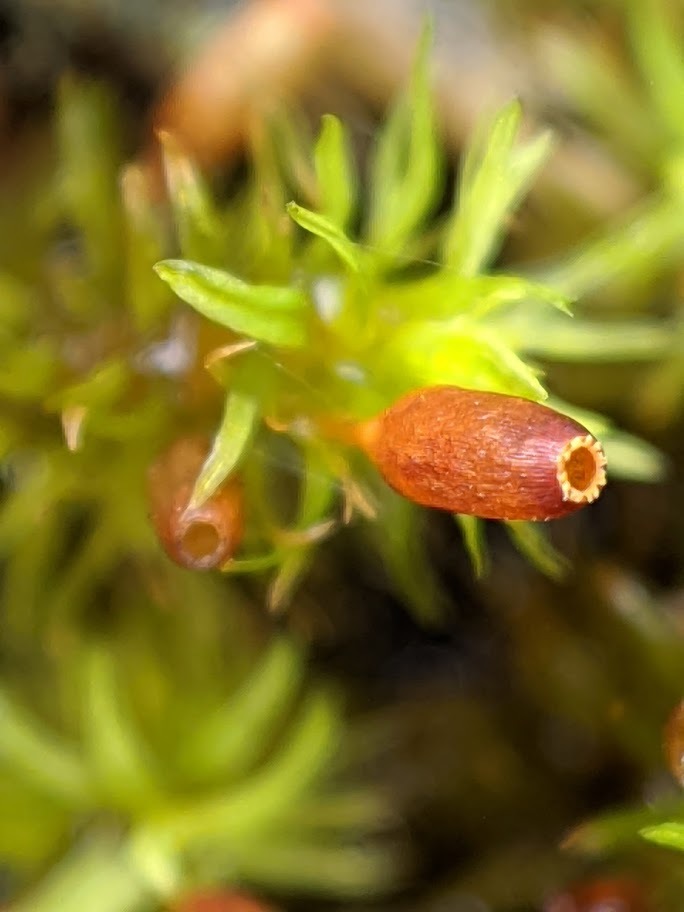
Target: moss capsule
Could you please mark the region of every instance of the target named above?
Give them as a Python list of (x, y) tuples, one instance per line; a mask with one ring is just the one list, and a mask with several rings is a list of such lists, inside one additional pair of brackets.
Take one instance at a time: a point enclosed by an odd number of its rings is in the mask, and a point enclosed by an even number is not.
[(425, 506), (491, 519), (506, 520), (549, 520), (564, 516), (597, 499), (606, 482), (605, 457), (599, 442), (579, 423), (536, 402), (495, 393), (474, 391), (448, 386), (437, 386), (411, 392), (375, 418), (356, 426), (356, 439), (391, 487), (408, 499)]
[(636, 882), (629, 879), (617, 877), (610, 877), (604, 879), (584, 882), (575, 886), (569, 890), (548, 900), (544, 907), (544, 912), (647, 912), (648, 907), (642, 889)]
[(666, 724), (664, 732), (664, 750), (669, 769), (680, 785), (684, 787), (684, 699), (673, 710)]
[(196, 893), (186, 897), (173, 907), (173, 912), (276, 912), (273, 908), (252, 897), (245, 894), (223, 891), (212, 891)]
[(214, 495), (199, 507), (187, 509), (196, 479), (208, 452), (208, 441), (200, 437), (185, 437), (174, 442), (149, 469), (148, 489), (152, 521), (159, 540), (171, 559), (183, 567), (200, 570), (211, 569), (221, 565), (232, 557), (241, 541), (243, 524), (243, 510), (242, 493), (239, 482), (231, 478), (219, 488)]

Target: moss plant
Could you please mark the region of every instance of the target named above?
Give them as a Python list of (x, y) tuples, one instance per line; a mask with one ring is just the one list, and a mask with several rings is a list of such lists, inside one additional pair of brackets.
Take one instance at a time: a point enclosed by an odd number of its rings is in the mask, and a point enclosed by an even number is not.
[[(519, 140), (520, 106), (512, 101), (481, 129), (467, 150), (452, 210), (428, 233), (443, 186), (443, 164), (432, 105), (424, 40), (408, 95), (399, 101), (379, 135), (371, 161), (368, 188), (362, 193), (344, 127), (333, 117), (326, 118), (310, 157), (288, 144), (277, 154), (264, 134), (258, 137), (252, 187), (223, 214), (212, 204), (199, 176), (168, 137), (165, 141), (166, 172), (175, 207), (182, 259), (164, 260), (154, 266), (159, 276), (200, 315), (232, 332), (228, 340), (253, 340), (255, 348), (218, 347), (208, 355), (208, 368), (228, 389), (223, 419), (195, 489), (195, 503), (211, 495), (219, 483), (243, 464), (249, 464), (248, 499), (258, 497), (250, 483), (263, 490), (269, 466), (256, 458), (253, 441), (260, 425), (278, 429), (301, 454), (304, 484), (294, 530), (300, 539), (292, 546), (286, 536), (260, 535), (259, 549), (225, 566), (228, 573), (275, 565), (271, 603), (275, 608), (286, 599), (321, 528), (327, 533), (337, 513), (332, 500), (333, 489), (341, 488), (349, 510), (372, 511), (381, 530), (385, 517), (401, 515), (402, 536), (386, 536), (382, 546), (391, 565), (416, 566), (417, 556), (405, 550), (416, 537), (414, 509), (377, 485), (365, 466), (350, 463), (350, 455), (325, 437), (328, 419), (360, 419), (388, 405), (399, 395), (417, 387), (445, 383), (544, 400), (548, 395), (528, 354), (548, 359), (601, 360), (608, 356), (655, 358), (667, 343), (667, 331), (654, 322), (613, 327), (569, 318), (570, 299), (552, 285), (490, 272), (512, 213), (552, 149), (549, 133)], [(613, 428), (598, 415), (587, 415), (552, 399), (557, 408), (579, 418), (605, 441), (612, 478), (657, 479), (663, 468), (654, 450)], [(513, 540), (544, 572), (562, 573), (562, 564), (533, 525), (508, 524)], [(482, 537), (477, 519), (459, 517), (476, 570), (485, 567)], [(408, 598), (425, 618), (432, 613), (435, 599), (414, 593)], [(255, 257), (255, 237), (274, 255), (273, 265)], [(308, 176), (293, 188), (286, 184), (286, 173)], [(287, 520), (271, 514), (267, 526), (281, 529)], [(290, 192), (314, 205), (313, 209), (286, 198)], [(308, 488), (317, 474), (314, 494)]]
[[(1, 848), (16, 870), (17, 912), (95, 908), (110, 912), (155, 908), (192, 887), (226, 882), (341, 897), (373, 895), (398, 883), (397, 846), (372, 838), (386, 809), (380, 793), (349, 783), (335, 761), (344, 739), (338, 697), (327, 685), (307, 681), (304, 659), (288, 639), (259, 633), (233, 581), (183, 573), (165, 558), (148, 521), (144, 476), (160, 449), (182, 435), (215, 431), (212, 449), (196, 482), (194, 500), (202, 503), (234, 472), (243, 478), (247, 519), (242, 552), (224, 566), (227, 574), (269, 572), (271, 608), (286, 606), (322, 538), (357, 513), (370, 525), (392, 582), (420, 618), (434, 620), (439, 605), (418, 531), (421, 513), (387, 489), (365, 463), (325, 433), (326, 421), (364, 418), (416, 386), (448, 383), (545, 400), (548, 396), (532, 357), (602, 357), (603, 326), (569, 317), (567, 287), (491, 271), (512, 215), (552, 148), (549, 134), (520, 139), (521, 106), (512, 101), (478, 132), (465, 155), (455, 199), (446, 216), (437, 215), (446, 173), (430, 93), (425, 39), (408, 90), (380, 130), (363, 183), (343, 124), (327, 116), (311, 150), (278, 123), (253, 131), (249, 178), (228, 203), (214, 199), (201, 176), (170, 136), (161, 137), (169, 208), (153, 197), (143, 169), (120, 160), (116, 111), (105, 87), (67, 78), (61, 87), (53, 150), (31, 173), (31, 194), (0, 206), (0, 348), (0, 439), (3, 497), (0, 513), (3, 678), (0, 692)], [(580, 417), (605, 443), (612, 478), (651, 480), (662, 470), (657, 453), (595, 414)], [(560, 562), (534, 526), (509, 524), (514, 542), (548, 573), (558, 573)], [(459, 520), (476, 569), (486, 561), (479, 522)], [(662, 330), (651, 323), (638, 327), (642, 357), (662, 351)], [(297, 480), (294, 507), (272, 477), (285, 466)], [(626, 323), (615, 335), (632, 352), (634, 332)]]

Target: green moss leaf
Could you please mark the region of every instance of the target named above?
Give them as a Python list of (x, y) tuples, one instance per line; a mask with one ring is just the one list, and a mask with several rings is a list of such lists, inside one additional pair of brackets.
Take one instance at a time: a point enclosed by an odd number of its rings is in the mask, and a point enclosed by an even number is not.
[(399, 100), (379, 137), (372, 165), (371, 184), (372, 189), (371, 208), (366, 234), (369, 243), (384, 252), (394, 254), (401, 252), (431, 210), (441, 190), (442, 182), (441, 154), (438, 147), (436, 125), (429, 70), (429, 54), (433, 30), (427, 25), (423, 33), (414, 66), (408, 96)]
[(570, 568), (569, 562), (552, 545), (547, 537), (547, 533), (539, 524), (517, 521), (507, 521), (505, 524), (508, 532), (515, 546), (524, 557), (543, 574), (555, 580), (563, 579), (567, 574)]
[(320, 197), (320, 206), (321, 214), (327, 217), (335, 224), (344, 229), (353, 214), (356, 195), (355, 176), (350, 154), (349, 143), (345, 128), (338, 119), (332, 115), (324, 115), (322, 119), (322, 128), (314, 150), (314, 159)]
[(676, 16), (670, 17), (671, 7), (657, 0), (632, 0), (627, 4), (630, 17), (630, 35), (636, 58), (641, 68), (646, 86), (650, 94), (652, 103), (670, 136), (680, 144), (684, 139), (684, 58), (682, 54), (682, 36), (678, 34), (675, 26)]
[(4, 692), (0, 692), (0, 762), (20, 779), (37, 791), (45, 793), (49, 798), (58, 803), (82, 808), (88, 806), (92, 797), (90, 777), (76, 750), (35, 720)]
[(648, 841), (664, 847), (675, 849), (684, 852), (684, 823), (680, 822), (667, 822), (643, 828), (639, 831), (641, 836)]
[(255, 430), (258, 414), (258, 400), (254, 395), (234, 388), (227, 396), (222, 421), (214, 439), (211, 450), (206, 459), (198, 477), (190, 501), (190, 506), (194, 508), (204, 503), (233, 472), (244, 455)]
[(654, 276), (681, 260), (684, 244), (681, 216), (681, 201), (655, 197), (630, 212), (618, 222), (570, 250), (556, 261), (538, 271), (537, 278), (566, 294), (578, 298), (614, 285), (633, 291), (634, 286), (640, 287)]
[(549, 154), (551, 143), (550, 133), (544, 133), (527, 143), (515, 146), (521, 115), (520, 103), (514, 101), (505, 107), (497, 116), (490, 130), (474, 140), (466, 155), (453, 214), (448, 224), (442, 250), (442, 261), (464, 275), (475, 275), (491, 262), (506, 228), (508, 217), (527, 190), (533, 178)]
[(159, 135), (162, 151), (162, 159), (167, 186), (175, 220), (180, 252), (184, 258), (212, 263), (219, 262), (224, 237), (219, 216), (204, 180), (195, 165), (185, 154), (174, 137), (162, 131)]
[(94, 648), (84, 658), (84, 740), (88, 762), (101, 799), (123, 809), (139, 810), (157, 802), (159, 797), (147, 750), (126, 707), (116, 673), (113, 656), (104, 649)]
[(347, 237), (341, 228), (328, 218), (313, 212), (293, 202), (289, 202), (286, 207), (288, 213), (295, 222), (312, 234), (325, 240), (350, 270), (355, 273), (359, 273), (362, 268), (362, 261), (360, 249), (351, 241)]
[(184, 260), (164, 260), (155, 265), (155, 270), (180, 298), (210, 320), (259, 341), (285, 347), (300, 347), (306, 345), (307, 337), (305, 318), (308, 302), (302, 292), (295, 287), (261, 286), (250, 285), (227, 272)]
[[(377, 306), (389, 312), (396, 312), (401, 318), (446, 319), (463, 314), (479, 319), (497, 314), (496, 326), (518, 328), (517, 315), (521, 324), (526, 321), (527, 333), (524, 339), (529, 340), (530, 318), (538, 319), (534, 305), (548, 305), (567, 315), (571, 314), (572, 299), (549, 286), (519, 276), (492, 275), (462, 276), (451, 270), (444, 269), (427, 277), (407, 282), (387, 284), (375, 291)], [(539, 320), (545, 316), (543, 308), (539, 308)], [(498, 312), (504, 310), (504, 315), (498, 318)]]
[(330, 694), (320, 691), (309, 694), (289, 729), (287, 741), (257, 773), (241, 784), (170, 808), (151, 822), (146, 831), (149, 837), (171, 847), (201, 850), (210, 846), (226, 849), (269, 828), (294, 805), (318, 777), (334, 756), (339, 744), (341, 725), (337, 703)]
[(471, 561), (474, 573), (478, 579), (485, 575), (489, 568), (489, 559), (484, 532), (485, 527), (483, 521), (477, 517), (459, 514), (455, 514), (455, 518), (461, 530), (466, 550)]
[(200, 721), (181, 747), (177, 763), (192, 781), (219, 779), (223, 782), (241, 777), (265, 756), (271, 745), (273, 736), (292, 707), (301, 687), (304, 671), (301, 654), (286, 639), (276, 639), (266, 654), (236, 693)]
[(405, 322), (379, 355), (378, 366), (394, 385), (403, 384), (405, 388), (442, 383), (515, 395), (542, 401), (547, 395), (534, 370), (500, 340), (499, 336), (478, 323), (462, 320), (448, 322)]
[(91, 316), (101, 310), (101, 302), (113, 303), (121, 287), (120, 257), (122, 248), (121, 211), (118, 180), (121, 161), (121, 145), (113, 95), (103, 83), (80, 81), (70, 76), (63, 79), (60, 85), (57, 112), (59, 159), (56, 193), (60, 214), (82, 232), (89, 271), (98, 293), (88, 295), (88, 312)]
[(567, 321), (549, 315), (532, 313), (526, 308), (521, 308), (517, 313), (506, 315), (496, 322), (496, 326), (511, 345), (527, 353), (555, 361), (605, 363), (656, 360), (672, 348), (673, 330), (669, 325), (649, 320), (640, 320), (615, 322), (580, 320)]

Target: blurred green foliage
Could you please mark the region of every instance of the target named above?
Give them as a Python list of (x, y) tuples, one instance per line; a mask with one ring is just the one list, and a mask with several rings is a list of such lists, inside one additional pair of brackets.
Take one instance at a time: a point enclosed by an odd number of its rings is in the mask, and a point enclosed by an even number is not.
[[(3, 495), (0, 524), (3, 676), (0, 688), (0, 853), (12, 867), (16, 912), (94, 908), (109, 912), (153, 908), (194, 887), (228, 881), (275, 891), (363, 899), (399, 887), (407, 866), (397, 837), (380, 832), (392, 816), (385, 790), (358, 782), (345, 766), (347, 740), (342, 702), (334, 687), (310, 679), (305, 656), (286, 636), (264, 632), (257, 605), (230, 576), (270, 572), (269, 607), (286, 606), (315, 558), (315, 546), (356, 513), (403, 602), (423, 621), (439, 620), (443, 598), (424, 544), (422, 513), (389, 491), (354, 453), (325, 435), (325, 421), (365, 418), (417, 385), (451, 383), (545, 400), (582, 421), (605, 442), (611, 477), (648, 482), (663, 477), (664, 461), (655, 449), (595, 413), (547, 396), (541, 365), (641, 363), (653, 373), (642, 393), (643, 409), (671, 422), (684, 389), (680, 319), (639, 315), (639, 295), (611, 311), (618, 289), (641, 287), (678, 264), (682, 252), (681, 181), (681, 66), (663, 6), (633, 2), (629, 26), (648, 101), (603, 50), (567, 41), (564, 77), (585, 117), (598, 125), (650, 186), (651, 197), (614, 227), (541, 267), (494, 270), (514, 213), (554, 150), (549, 132), (521, 137), (521, 105), (512, 101), (483, 123), (468, 145), (453, 201), (442, 211), (448, 167), (429, 86), (429, 33), (423, 37), (411, 83), (376, 136), (364, 181), (347, 128), (329, 114), (310, 148), (288, 121), (258, 126), (251, 137), (248, 177), (227, 200), (214, 192), (171, 135), (161, 137), (167, 204), (154, 197), (142, 166), (124, 164), (116, 107), (106, 86), (68, 76), (61, 85), (52, 147), (0, 202), (0, 443)], [(565, 621), (530, 599), (524, 620), (509, 612), (502, 623), (517, 649), (516, 685), (540, 711), (557, 711), (595, 733), (630, 681), (624, 667), (606, 669), (589, 650), (597, 625), (621, 635), (621, 652), (656, 683), (635, 699), (647, 722), (616, 720), (609, 737), (636, 766), (654, 767), (653, 713), (681, 687), (681, 642), (647, 597), (623, 617), (615, 597), (602, 615)], [(144, 473), (161, 447), (181, 434), (216, 431), (193, 496), (199, 504), (236, 470), (244, 479), (248, 516), (244, 547), (221, 580), (181, 572), (165, 559), (148, 522)], [(640, 837), (681, 848), (681, 798), (671, 798), (661, 810), (619, 812), (574, 832), (574, 848), (609, 856)], [(510, 523), (506, 528), (517, 548), (545, 574), (558, 578), (566, 566), (538, 526)], [(457, 516), (476, 573), (488, 566), (482, 522)], [(490, 733), (501, 770), (514, 775), (498, 731)], [(647, 117), (652, 130), (635, 130), (631, 110)], [(606, 306), (592, 306), (607, 287)], [(483, 852), (482, 869), (496, 862)]]

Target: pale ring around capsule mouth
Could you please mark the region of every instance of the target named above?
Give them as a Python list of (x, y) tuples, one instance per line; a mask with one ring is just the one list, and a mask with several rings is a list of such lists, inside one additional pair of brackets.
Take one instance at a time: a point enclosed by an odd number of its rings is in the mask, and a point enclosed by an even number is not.
[(592, 435), (578, 435), (570, 440), (561, 450), (557, 458), (557, 478), (561, 489), (563, 501), (568, 501), (580, 504), (593, 502), (597, 499), (606, 483), (606, 458), (600, 443)]

